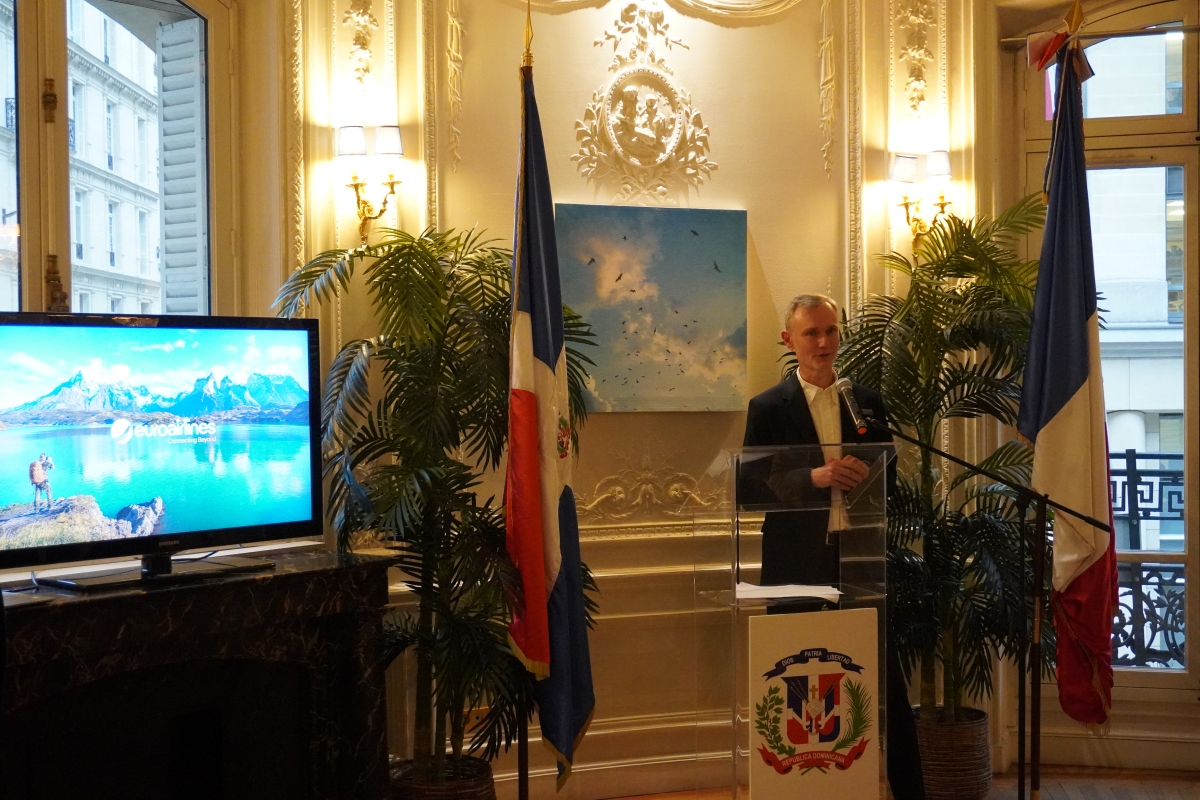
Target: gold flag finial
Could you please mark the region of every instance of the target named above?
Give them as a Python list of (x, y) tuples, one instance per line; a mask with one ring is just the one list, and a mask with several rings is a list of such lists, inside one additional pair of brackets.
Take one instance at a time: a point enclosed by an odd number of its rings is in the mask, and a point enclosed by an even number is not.
[(533, 59), (531, 49), (531, 44), (534, 34), (531, 19), (531, 0), (527, 0), (527, 14), (525, 32), (525, 48), (523, 58), (523, 66), (528, 67), (532, 67)]
[(1082, 0), (1075, 0), (1070, 10), (1064, 19), (1068, 32), (1074, 34), (1078, 33), (1083, 24), (1085, 19)]

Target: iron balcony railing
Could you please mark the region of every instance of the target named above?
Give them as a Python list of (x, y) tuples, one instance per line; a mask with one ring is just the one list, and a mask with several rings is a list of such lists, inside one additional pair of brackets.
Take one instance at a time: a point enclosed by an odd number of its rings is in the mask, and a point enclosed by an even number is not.
[(16, 131), (17, 125), (17, 118), (16, 97), (9, 97), (5, 99), (5, 127), (11, 131)]
[(76, 121), (72, 118), (68, 118), (68, 136), (69, 152), (76, 153)]
[[(1152, 556), (1146, 562), (1123, 562), (1118, 565), (1118, 615), (1114, 623), (1112, 663), (1117, 666), (1181, 669), (1186, 667), (1185, 629), (1186, 588), (1184, 564), (1155, 562)], [(1110, 494), (1119, 550), (1138, 552), (1150, 544), (1147, 528), (1151, 524), (1158, 526), (1159, 544), (1150, 551), (1183, 550), (1184, 488), (1183, 453), (1143, 452), (1131, 449), (1110, 454)]]

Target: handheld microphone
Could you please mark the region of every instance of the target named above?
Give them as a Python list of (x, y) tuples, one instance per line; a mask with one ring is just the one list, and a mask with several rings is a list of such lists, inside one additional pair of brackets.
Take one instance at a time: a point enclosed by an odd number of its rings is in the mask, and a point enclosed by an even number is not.
[(861, 411), (853, 394), (851, 381), (846, 378), (839, 378), (834, 385), (844, 401), (849, 412), (858, 434), (863, 435), (867, 433), (868, 425)]

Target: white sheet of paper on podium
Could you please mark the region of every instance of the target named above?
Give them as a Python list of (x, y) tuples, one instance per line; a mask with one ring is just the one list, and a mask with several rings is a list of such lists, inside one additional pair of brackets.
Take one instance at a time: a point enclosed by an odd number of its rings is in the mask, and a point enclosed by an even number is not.
[(831, 602), (837, 602), (842, 592), (834, 586), (792, 584), (774, 585), (759, 585), (742, 582), (737, 584), (735, 592), (737, 601), (742, 602), (766, 601), (802, 598), (815, 598), (827, 600)]

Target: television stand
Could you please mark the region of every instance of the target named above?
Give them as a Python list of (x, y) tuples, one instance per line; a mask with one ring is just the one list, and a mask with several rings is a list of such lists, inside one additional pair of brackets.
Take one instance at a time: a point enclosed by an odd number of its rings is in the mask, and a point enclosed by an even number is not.
[(132, 588), (152, 589), (176, 584), (193, 582), (239, 573), (263, 571), (273, 568), (275, 562), (264, 559), (218, 553), (206, 558), (173, 558), (168, 552), (142, 555), (140, 568), (95, 572), (68, 573), (50, 578), (38, 578), (39, 584), (81, 593), (98, 592)]

